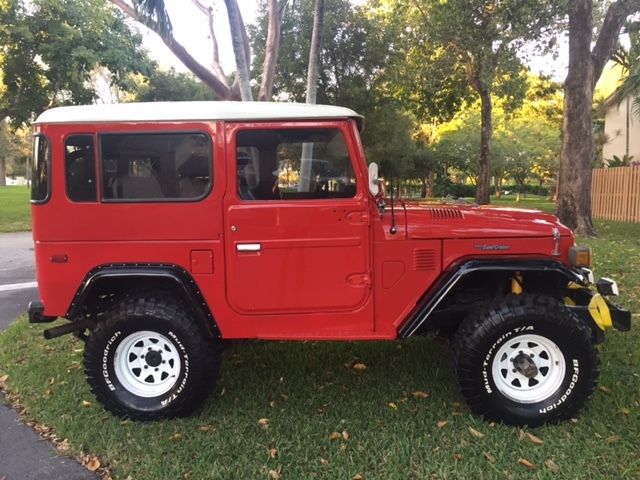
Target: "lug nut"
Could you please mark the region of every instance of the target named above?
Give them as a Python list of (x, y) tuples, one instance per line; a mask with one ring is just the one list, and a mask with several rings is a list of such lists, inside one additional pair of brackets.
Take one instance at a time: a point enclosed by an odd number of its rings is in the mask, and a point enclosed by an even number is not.
[(532, 353), (530, 355), (531, 359), (532, 358), (536, 355)]
[(146, 365), (145, 364), (144, 369), (147, 369), (149, 367)]

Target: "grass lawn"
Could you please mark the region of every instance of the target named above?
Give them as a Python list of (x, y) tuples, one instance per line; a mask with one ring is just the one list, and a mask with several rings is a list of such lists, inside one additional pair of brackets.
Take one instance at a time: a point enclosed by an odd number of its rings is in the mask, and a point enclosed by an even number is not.
[(5, 186), (0, 188), (0, 232), (7, 232), (26, 231), (31, 230), (30, 192), (29, 187), (23, 186)]
[[(41, 337), (42, 326), (30, 326), (23, 317), (0, 336), (0, 382), (25, 405), (27, 417), (52, 427), (60, 438), (69, 440), (67, 454), (95, 453), (114, 479), (195, 479), (212, 478), (353, 479), (358, 473), (365, 479), (591, 478), (640, 479), (640, 348), (640, 324), (635, 317), (632, 333), (609, 332), (602, 349), (601, 385), (578, 420), (559, 425), (537, 428), (533, 433), (544, 442), (540, 446), (514, 428), (485, 422), (470, 414), (458, 394), (451, 374), (448, 349), (444, 344), (421, 338), (389, 343), (250, 342), (234, 344), (225, 354), (221, 382), (204, 407), (191, 418), (143, 424), (118, 420), (102, 410), (88, 390), (82, 374), (82, 343), (71, 335), (47, 342)], [(619, 279), (622, 304), (640, 312), (640, 225), (598, 221), (601, 238), (589, 241), (596, 254), (596, 273)], [(344, 365), (357, 359), (368, 367), (359, 374)], [(533, 464), (533, 469), (522, 464), (522, 458)], [(258, 420), (267, 418), (268, 424), (262, 427)]]

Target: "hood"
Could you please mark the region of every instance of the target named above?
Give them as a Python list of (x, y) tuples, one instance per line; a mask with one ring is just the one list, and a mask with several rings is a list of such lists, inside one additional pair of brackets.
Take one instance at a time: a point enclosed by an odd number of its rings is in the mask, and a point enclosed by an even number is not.
[(407, 234), (409, 239), (483, 238), (536, 237), (547, 237), (552, 235), (555, 228), (563, 236), (573, 236), (571, 230), (566, 227), (553, 215), (541, 211), (510, 208), (499, 208), (487, 206), (429, 205), (409, 202), (405, 204)]

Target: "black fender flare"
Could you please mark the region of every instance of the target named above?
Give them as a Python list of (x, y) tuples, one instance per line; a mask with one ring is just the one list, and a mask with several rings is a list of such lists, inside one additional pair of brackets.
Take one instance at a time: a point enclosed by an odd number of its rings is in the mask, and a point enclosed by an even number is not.
[(398, 331), (399, 338), (405, 338), (414, 334), (425, 322), (436, 308), (447, 296), (459, 281), (469, 274), (480, 271), (493, 272), (548, 272), (563, 276), (567, 279), (567, 283), (572, 282), (584, 285), (584, 279), (581, 274), (558, 261), (547, 259), (495, 259), (465, 260), (455, 263), (444, 272), (440, 277), (426, 292)]
[(192, 308), (198, 323), (202, 328), (204, 334), (213, 339), (221, 339), (221, 333), (215, 321), (214, 317), (197, 284), (189, 272), (176, 264), (124, 264), (109, 264), (99, 266), (88, 272), (83, 281), (77, 290), (65, 316), (69, 320), (73, 321), (83, 316), (83, 307), (85, 303), (103, 282), (120, 278), (130, 280), (161, 279), (173, 284)]

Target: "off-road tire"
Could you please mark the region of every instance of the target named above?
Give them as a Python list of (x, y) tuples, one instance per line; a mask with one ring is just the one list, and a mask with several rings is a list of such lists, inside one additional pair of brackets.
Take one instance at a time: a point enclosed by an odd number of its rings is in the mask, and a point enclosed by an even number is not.
[[(118, 416), (142, 421), (162, 419), (188, 415), (201, 404), (213, 388), (218, 377), (221, 349), (219, 343), (205, 337), (200, 330), (189, 309), (181, 302), (163, 293), (156, 292), (151, 294), (141, 294), (123, 299), (106, 312), (103, 319), (91, 333), (86, 343), (84, 354), (85, 375), (93, 393), (104, 408)], [(126, 385), (135, 385), (136, 378), (130, 374), (123, 378), (123, 367), (118, 367), (122, 382), (116, 373), (116, 354), (119, 346), (125, 342), (122, 348), (137, 335), (149, 335), (141, 332), (150, 332), (163, 340), (159, 345), (166, 344), (166, 349), (156, 348), (161, 361), (162, 355), (171, 352), (175, 361), (179, 360), (180, 369), (174, 384), (169, 383), (170, 389), (157, 395), (152, 392), (144, 391), (145, 385), (141, 385), (143, 397)], [(120, 358), (125, 351), (121, 349)]]
[[(546, 423), (552, 423), (574, 417), (594, 391), (599, 373), (598, 353), (593, 343), (590, 328), (566, 306), (551, 297), (536, 295), (509, 295), (480, 312), (472, 313), (462, 324), (456, 333), (453, 344), (453, 367), (461, 393), (473, 411), (491, 421), (499, 421), (507, 424), (536, 426)], [(526, 381), (515, 383), (513, 389), (524, 389), (513, 394), (509, 380), (523, 372), (501, 368), (521, 352), (520, 348), (534, 359), (536, 350), (539, 354), (539, 361), (547, 365), (546, 375), (556, 374), (555, 382), (544, 384), (551, 376), (545, 378), (541, 376), (544, 370), (536, 368), (533, 382), (540, 377), (542, 381), (530, 388), (530, 378), (522, 376)], [(547, 350), (561, 354), (557, 363), (544, 360), (544, 356), (549, 356), (540, 345), (553, 346)], [(537, 338), (543, 341), (533, 350), (527, 350), (528, 340), (535, 346)], [(535, 398), (536, 388), (540, 388), (540, 393), (546, 398)], [(556, 364), (564, 365), (564, 369), (552, 370)], [(503, 377), (494, 379), (494, 373)], [(523, 339), (525, 343), (519, 344), (518, 339)], [(543, 390), (544, 385), (552, 390)]]

